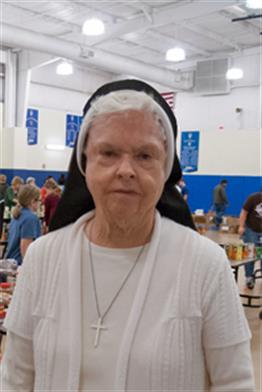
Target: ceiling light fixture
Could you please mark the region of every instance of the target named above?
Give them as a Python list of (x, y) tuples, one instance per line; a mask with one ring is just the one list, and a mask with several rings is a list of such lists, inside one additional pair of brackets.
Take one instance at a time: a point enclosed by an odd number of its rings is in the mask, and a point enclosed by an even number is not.
[(85, 35), (94, 36), (101, 35), (104, 33), (105, 29), (104, 23), (100, 20), (96, 18), (92, 18), (85, 21), (82, 27), (82, 33)]
[(262, 0), (246, 0), (246, 7), (249, 8), (254, 9), (258, 9), (262, 8)]
[(184, 49), (183, 49), (179, 47), (175, 47), (168, 50), (167, 49), (166, 56), (166, 60), (169, 61), (176, 62), (184, 60), (186, 56)]
[(231, 80), (237, 80), (243, 78), (243, 70), (239, 68), (231, 68), (230, 70), (229, 68), (226, 74), (226, 79)]
[(57, 65), (56, 70), (56, 74), (61, 75), (65, 75), (65, 76), (73, 74), (73, 68), (72, 64), (66, 61), (63, 61)]
[(45, 147), (47, 150), (59, 151), (63, 151), (65, 148), (65, 146), (64, 145), (56, 144), (46, 144)]

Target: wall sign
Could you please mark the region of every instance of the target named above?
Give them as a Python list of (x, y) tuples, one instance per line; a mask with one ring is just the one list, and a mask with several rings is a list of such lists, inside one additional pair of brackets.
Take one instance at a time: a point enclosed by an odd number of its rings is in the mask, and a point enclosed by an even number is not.
[(200, 132), (198, 131), (183, 131), (181, 137), (181, 144), (180, 159), (181, 167), (183, 172), (194, 172), (198, 170), (199, 145), (199, 138)]
[(73, 148), (75, 144), (76, 138), (80, 129), (83, 118), (83, 116), (80, 116), (71, 114), (67, 114), (66, 119), (66, 146)]
[(30, 145), (36, 145), (38, 141), (38, 121), (39, 115), (38, 110), (29, 108), (27, 110), (26, 124), (27, 132), (27, 144)]

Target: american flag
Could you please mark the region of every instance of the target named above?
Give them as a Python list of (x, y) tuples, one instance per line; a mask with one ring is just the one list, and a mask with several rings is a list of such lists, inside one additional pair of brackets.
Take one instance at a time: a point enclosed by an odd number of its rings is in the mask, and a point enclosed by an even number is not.
[(162, 96), (166, 101), (172, 110), (174, 106), (174, 92), (164, 92), (160, 94), (162, 95)]

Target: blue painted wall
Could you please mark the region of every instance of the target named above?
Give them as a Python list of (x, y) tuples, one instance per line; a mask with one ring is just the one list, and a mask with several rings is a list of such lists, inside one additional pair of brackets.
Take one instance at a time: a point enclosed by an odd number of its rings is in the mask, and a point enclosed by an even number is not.
[(62, 173), (63, 174), (67, 175), (67, 172), (63, 171), (52, 171), (32, 170), (11, 169), (0, 169), (0, 174), (4, 174), (7, 176), (7, 180), (10, 185), (11, 181), (14, 176), (19, 176), (25, 180), (26, 180), (27, 177), (31, 176), (35, 178), (36, 182), (39, 187), (43, 187), (42, 186), (47, 176), (52, 176), (55, 178), (56, 182)]
[[(227, 191), (229, 202), (229, 206), (227, 210), (228, 215), (238, 216), (245, 200), (249, 194), (259, 191), (262, 187), (262, 178), (257, 176), (228, 176), (206, 175), (193, 175), (185, 174), (184, 176), (189, 192), (188, 202), (191, 210), (193, 212), (197, 209), (202, 209), (207, 213), (212, 207), (212, 200), (213, 188), (224, 178), (228, 180)], [(15, 175), (21, 176), (25, 181), (28, 176), (34, 176), (37, 184), (40, 188), (42, 186), (47, 176), (52, 175), (57, 180), (62, 173), (66, 175), (68, 172), (56, 171), (45, 171), (10, 169), (1, 169), (0, 173), (7, 175), (9, 185)]]
[(183, 175), (189, 190), (188, 202), (192, 212), (193, 212), (197, 209), (204, 209), (205, 212), (209, 211), (212, 207), (213, 188), (223, 179), (227, 179), (228, 183), (226, 190), (229, 202), (229, 206), (226, 212), (229, 215), (238, 216), (245, 199), (252, 193), (259, 191), (262, 186), (262, 179), (258, 176), (235, 176), (199, 175)]

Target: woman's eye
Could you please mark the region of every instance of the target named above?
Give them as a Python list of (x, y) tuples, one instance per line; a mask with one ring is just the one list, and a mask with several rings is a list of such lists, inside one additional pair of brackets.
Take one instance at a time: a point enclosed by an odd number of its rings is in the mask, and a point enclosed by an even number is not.
[(150, 154), (146, 153), (140, 153), (138, 156), (139, 159), (144, 160), (146, 161), (151, 159), (152, 158)]
[(111, 150), (104, 150), (106, 151), (102, 151), (102, 155), (105, 157), (110, 157), (108, 158), (113, 157), (117, 154), (113, 151)]

